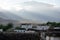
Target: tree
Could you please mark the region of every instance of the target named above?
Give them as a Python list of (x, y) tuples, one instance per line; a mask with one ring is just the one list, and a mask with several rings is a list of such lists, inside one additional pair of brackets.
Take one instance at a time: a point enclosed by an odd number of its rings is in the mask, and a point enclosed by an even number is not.
[(48, 25), (49, 25), (53, 24), (50, 22), (45, 23)]
[(1, 24), (0, 27), (0, 29), (3, 29), (3, 31), (7, 31), (7, 30), (12, 28), (13, 26), (13, 24), (11, 23), (9, 23), (5, 26)]
[(47, 22), (46, 24), (50, 26), (54, 26), (58, 23), (54, 22)]
[(8, 23), (7, 25), (3, 27), (3, 31), (7, 31), (9, 29), (13, 28), (13, 24), (12, 23)]
[(25, 28), (17, 27), (14, 29), (21, 30), (27, 30)]
[(15, 29), (20, 29), (20, 27), (16, 27)]
[(53, 29), (55, 27), (56, 23), (57, 22), (47, 22), (46, 24), (50, 26), (49, 30), (50, 29)]
[(7, 25), (10, 29), (11, 27), (12, 29), (13, 25), (12, 23), (8, 23)]
[(58, 23), (54, 26), (59, 27), (60, 27), (60, 23)]
[(57, 23), (56, 22), (52, 22), (51, 26), (55, 26)]
[(59, 23), (55, 22), (47, 22), (46, 24), (50, 26), (50, 30), (51, 29), (55, 27), (60, 27), (60, 21)]
[(0, 29), (4, 28), (3, 27), (2, 23), (0, 26)]

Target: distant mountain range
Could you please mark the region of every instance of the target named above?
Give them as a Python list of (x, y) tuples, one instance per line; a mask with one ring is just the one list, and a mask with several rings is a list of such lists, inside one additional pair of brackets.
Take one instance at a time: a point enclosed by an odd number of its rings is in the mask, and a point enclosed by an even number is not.
[(3, 10), (5, 11), (0, 11), (0, 24), (6, 24), (11, 23), (15, 24), (26, 23), (37, 23), (35, 21), (31, 20), (25, 19), (19, 16), (8, 11), (7, 11)]
[(0, 12), (0, 24), (6, 24), (10, 23), (17, 24), (22, 20), (24, 19), (8, 11), (4, 10), (3, 10), (1, 11)]
[[(58, 16), (52, 15), (56, 17), (53, 17), (51, 16), (52, 14), (49, 16), (45, 14), (46, 15), (43, 14), (32, 12), (24, 10), (22, 10), (18, 13), (20, 13), (20, 16), (29, 20), (33, 20), (37, 22), (49, 22), (47, 21), (56, 22), (60, 22), (60, 19), (58, 15), (60, 15), (60, 14), (56, 15)], [(54, 12), (53, 14), (55, 14)], [(56, 18), (57, 17), (59, 18)]]
[(0, 13), (0, 18), (7, 19), (9, 19), (12, 20), (10, 19), (15, 20), (22, 20), (22, 18), (8, 11), (3, 11), (1, 12)]
[[(54, 8), (54, 5), (44, 4), (44, 3), (39, 3), (39, 2), (26, 2), (22, 4), (24, 6), (24, 9), (20, 10), (20, 11), (16, 11), (16, 14), (14, 14), (15, 12), (13, 13), (9, 11), (6, 11), (6, 10), (0, 11), (0, 23), (5, 23), (5, 22), (17, 22), (17, 21), (22, 23), (23, 22), (23, 23), (25, 22), (25, 23), (42, 23), (42, 22), (55, 21), (55, 22), (60, 22), (60, 12), (59, 11), (60, 9), (56, 9), (56, 8)], [(16, 15), (17, 14), (17, 15)]]
[(59, 7), (55, 7), (55, 5), (47, 4), (48, 3), (43, 3), (32, 1), (30, 2), (26, 2), (22, 4), (24, 7), (24, 9), (23, 9), (18, 12), (17, 13), (22, 17), (27, 19), (36, 21), (37, 22), (49, 22), (47, 21), (56, 22), (60, 22), (60, 10), (59, 12), (60, 8)]

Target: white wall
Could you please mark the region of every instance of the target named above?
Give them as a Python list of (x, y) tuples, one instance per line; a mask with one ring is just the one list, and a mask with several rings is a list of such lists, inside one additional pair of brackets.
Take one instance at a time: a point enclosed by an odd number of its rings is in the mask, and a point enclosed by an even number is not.
[(41, 32), (41, 38), (44, 40), (46, 39), (45, 34), (45, 32)]
[(46, 40), (60, 40), (60, 37), (48, 37), (47, 35)]
[(27, 28), (25, 29), (32, 28), (32, 25), (22, 25), (22, 28)]
[(3, 29), (0, 29), (0, 32), (3, 32)]
[(13, 30), (16, 32), (25, 32), (25, 30)]
[(35, 29), (41, 30), (45, 30), (49, 28), (49, 26), (37, 26), (37, 28)]
[(35, 33), (35, 31), (24, 31), (27, 33)]
[[(35, 29), (42, 30), (44, 29), (45, 30), (49, 28), (49, 26), (38, 26), (37, 24), (37, 28), (33, 28)], [(25, 29), (32, 28), (33, 25), (22, 25), (22, 28), (27, 28)]]

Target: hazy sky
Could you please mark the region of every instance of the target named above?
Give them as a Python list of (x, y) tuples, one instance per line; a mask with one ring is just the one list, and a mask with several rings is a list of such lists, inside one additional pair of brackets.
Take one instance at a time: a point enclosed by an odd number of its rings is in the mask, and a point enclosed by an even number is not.
[(59, 5), (60, 1), (60, 0), (0, 0), (0, 3), (4, 3), (13, 4), (25, 2), (31, 1), (35, 1), (47, 3), (55, 4)]
[(20, 4), (24, 2), (34, 1), (46, 3), (56, 5), (56, 6), (60, 6), (59, 3), (60, 5), (60, 0), (0, 0), (0, 10), (1, 8), (7, 10), (14, 9), (19, 10), (24, 9), (21, 7), (24, 7)]
[[(39, 17), (35, 17), (35, 16), (34, 17), (33, 16), (31, 18), (38, 18), (39, 19), (41, 13), (41, 15), (45, 15), (46, 17), (50, 17), (50, 18), (56, 18), (56, 19), (59, 19), (60, 22), (60, 0), (0, 0), (0, 10), (4, 10), (4, 11), (7, 10), (14, 13), (14, 14), (16, 13), (18, 15), (20, 16), (20, 15), (23, 16), (27, 18), (27, 15), (24, 16), (25, 12), (24, 12), (24, 14), (23, 14), (24, 9), (25, 11), (28, 11), (26, 13), (28, 12), (28, 16), (30, 16), (29, 13), (31, 14), (30, 12), (33, 12), (35, 13), (38, 14), (37, 16)], [(32, 15), (34, 15), (33, 13)], [(21, 13), (22, 10), (22, 13)], [(39, 15), (39, 16), (38, 16)], [(28, 18), (29, 18), (29, 17)]]

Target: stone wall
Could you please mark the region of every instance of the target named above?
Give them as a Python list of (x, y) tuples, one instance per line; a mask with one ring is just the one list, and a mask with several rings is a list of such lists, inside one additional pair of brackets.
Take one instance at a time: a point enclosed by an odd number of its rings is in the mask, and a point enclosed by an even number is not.
[(5, 33), (0, 33), (0, 40), (40, 40), (40, 37), (38, 33), (22, 33), (10, 32), (3, 32)]

